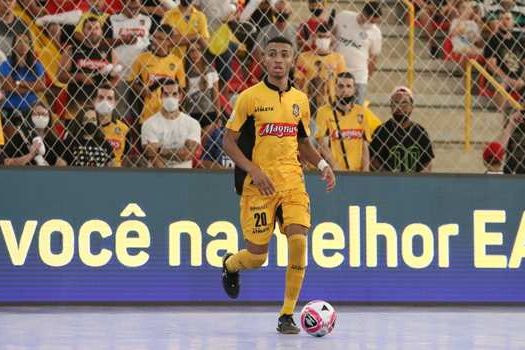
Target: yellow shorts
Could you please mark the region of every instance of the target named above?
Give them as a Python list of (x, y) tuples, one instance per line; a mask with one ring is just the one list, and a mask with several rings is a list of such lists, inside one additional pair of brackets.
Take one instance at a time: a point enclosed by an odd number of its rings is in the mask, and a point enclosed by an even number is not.
[(278, 192), (271, 196), (253, 195), (242, 195), (240, 201), (240, 221), (244, 239), (254, 244), (261, 245), (268, 244), (272, 237), (275, 226), (275, 221), (279, 222), (282, 233), (289, 224), (297, 224), (310, 228), (310, 213), (309, 196), (304, 190), (294, 190), (292, 191)]

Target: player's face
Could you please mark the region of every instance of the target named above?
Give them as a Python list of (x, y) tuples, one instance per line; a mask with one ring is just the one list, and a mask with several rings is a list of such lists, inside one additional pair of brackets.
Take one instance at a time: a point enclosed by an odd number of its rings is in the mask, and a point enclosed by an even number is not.
[(391, 109), (393, 115), (401, 115), (410, 116), (412, 112), (413, 108), (413, 103), (411, 99), (410, 95), (402, 92), (398, 92), (392, 96), (391, 101)]
[(275, 79), (281, 79), (288, 76), (288, 75), (293, 63), (293, 48), (289, 44), (283, 43), (270, 43), (266, 48), (264, 60), (265, 67), (269, 76)]
[(349, 78), (338, 78), (336, 82), (336, 96), (339, 98), (350, 97), (355, 95), (355, 83), (353, 79)]

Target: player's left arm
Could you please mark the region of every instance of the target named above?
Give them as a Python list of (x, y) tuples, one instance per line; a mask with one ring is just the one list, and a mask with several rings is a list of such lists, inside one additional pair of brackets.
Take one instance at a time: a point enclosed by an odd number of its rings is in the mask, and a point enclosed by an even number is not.
[(305, 160), (313, 165), (318, 167), (322, 173), (322, 178), (327, 184), (326, 191), (332, 191), (335, 187), (336, 182), (335, 177), (332, 169), (328, 163), (322, 158), (312, 144), (308, 137), (300, 137), (298, 141), (300, 158)]

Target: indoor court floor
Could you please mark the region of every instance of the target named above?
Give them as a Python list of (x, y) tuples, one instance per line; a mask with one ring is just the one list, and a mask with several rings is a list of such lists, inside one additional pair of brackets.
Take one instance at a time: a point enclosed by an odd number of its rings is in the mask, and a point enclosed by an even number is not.
[(275, 330), (278, 306), (150, 306), (140, 307), (118, 306), (76, 306), (0, 307), (0, 349), (18, 350), (107, 349), (137, 350), (244, 349), (252, 350), (311, 349), (397, 349), (401, 350), (416, 349), (525, 349), (525, 308), (514, 306), (503, 307), (419, 306), (335, 306), (338, 318), (334, 333), (323, 338), (315, 338), (303, 333), (295, 336), (277, 334)]

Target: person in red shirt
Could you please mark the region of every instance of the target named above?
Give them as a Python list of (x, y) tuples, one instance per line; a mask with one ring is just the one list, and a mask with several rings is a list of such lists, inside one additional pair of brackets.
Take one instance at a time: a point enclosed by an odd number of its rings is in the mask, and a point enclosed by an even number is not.
[(310, 11), (311, 15), (306, 21), (300, 24), (297, 35), (297, 43), (299, 52), (315, 50), (315, 44), (310, 40), (316, 32), (317, 28), (320, 24), (324, 22), (325, 0), (308, 0), (308, 7)]

